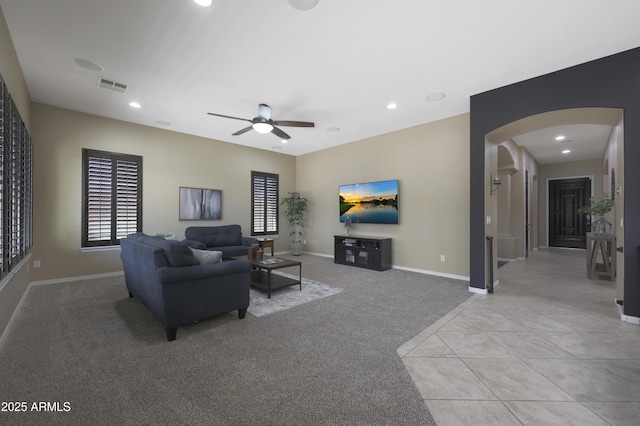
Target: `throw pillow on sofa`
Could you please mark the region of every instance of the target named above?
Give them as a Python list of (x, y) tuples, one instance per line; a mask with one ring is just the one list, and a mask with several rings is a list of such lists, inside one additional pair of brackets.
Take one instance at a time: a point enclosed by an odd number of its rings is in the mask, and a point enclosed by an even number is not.
[(192, 251), (195, 257), (199, 264), (219, 263), (222, 262), (222, 251), (215, 251), (195, 249), (192, 248)]

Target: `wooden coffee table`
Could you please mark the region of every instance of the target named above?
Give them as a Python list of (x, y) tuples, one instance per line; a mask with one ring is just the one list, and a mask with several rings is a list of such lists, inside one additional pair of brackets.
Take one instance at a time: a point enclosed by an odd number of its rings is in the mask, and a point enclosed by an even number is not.
[[(281, 258), (265, 256), (263, 260), (259, 261), (255, 259), (251, 259), (246, 256), (239, 257), (233, 259), (249, 261), (254, 268), (251, 273), (251, 286), (267, 293), (269, 299), (273, 290), (298, 284), (301, 291), (301, 262)], [(297, 266), (299, 269), (298, 280), (271, 273), (277, 269), (282, 269)]]

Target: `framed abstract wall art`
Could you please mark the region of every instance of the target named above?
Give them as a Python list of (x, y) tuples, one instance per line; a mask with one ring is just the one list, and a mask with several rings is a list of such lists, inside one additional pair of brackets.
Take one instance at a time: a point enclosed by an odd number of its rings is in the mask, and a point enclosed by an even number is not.
[(222, 211), (221, 204), (221, 190), (213, 189), (179, 187), (179, 220), (220, 220)]

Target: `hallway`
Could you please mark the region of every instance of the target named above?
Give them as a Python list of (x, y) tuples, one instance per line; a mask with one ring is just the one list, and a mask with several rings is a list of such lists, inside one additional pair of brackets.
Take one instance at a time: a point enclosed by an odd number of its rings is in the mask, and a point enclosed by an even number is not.
[(535, 251), (528, 259), (510, 263), (496, 271), (500, 284), (491, 295), (475, 295), (397, 350), (430, 411), (439, 426), (486, 425), (636, 425), (640, 416), (640, 326), (621, 322), (615, 303), (615, 282), (586, 279), (585, 253), (581, 250), (543, 249)]

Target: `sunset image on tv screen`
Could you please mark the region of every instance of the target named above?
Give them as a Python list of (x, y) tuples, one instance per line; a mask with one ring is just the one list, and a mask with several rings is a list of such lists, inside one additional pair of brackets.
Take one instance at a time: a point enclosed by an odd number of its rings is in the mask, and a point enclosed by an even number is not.
[(347, 217), (354, 223), (367, 223), (398, 224), (398, 180), (383, 181), (343, 185), (339, 186), (340, 207), (340, 222), (344, 222)]

